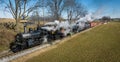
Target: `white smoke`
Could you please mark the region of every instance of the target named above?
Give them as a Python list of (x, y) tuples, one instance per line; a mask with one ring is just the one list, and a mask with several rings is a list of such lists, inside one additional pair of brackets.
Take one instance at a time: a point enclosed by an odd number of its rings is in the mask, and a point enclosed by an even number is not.
[(92, 12), (88, 13), (85, 17), (80, 18), (78, 21), (86, 21), (84, 22), (89, 21), (94, 21), (96, 19), (101, 18), (107, 8), (108, 7), (101, 5), (103, 6), (100, 6), (93, 14)]
[(94, 14), (90, 13), (88, 14), (84, 17), (81, 18), (77, 21), (85, 21), (85, 22), (89, 21), (93, 21), (94, 19), (93, 20), (93, 15)]

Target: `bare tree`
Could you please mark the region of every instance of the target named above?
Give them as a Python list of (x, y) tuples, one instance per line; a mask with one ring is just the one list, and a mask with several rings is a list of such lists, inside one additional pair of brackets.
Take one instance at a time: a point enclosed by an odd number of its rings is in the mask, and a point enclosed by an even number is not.
[(54, 18), (55, 20), (59, 20), (59, 19), (61, 16), (61, 14), (64, 9), (65, 8), (64, 3), (65, 0), (48, 0), (47, 2), (48, 6), (49, 10), (48, 8), (49, 12), (50, 14), (51, 12), (51, 14)]
[(71, 21), (73, 19), (79, 19), (80, 17), (84, 17), (87, 13), (87, 11), (84, 6), (80, 3), (78, 3), (78, 0), (65, 0), (65, 4), (66, 2), (65, 7), (65, 11), (67, 12), (68, 20)]
[(110, 16), (103, 16), (102, 18), (102, 22), (107, 22), (111, 21), (111, 20)]
[(40, 23), (40, 16), (38, 10), (35, 11), (34, 10), (30, 18), (31, 21), (36, 22), (37, 22), (39, 27)]
[(74, 13), (74, 18), (77, 19), (78, 19), (85, 16), (87, 14), (87, 10), (86, 9), (81, 3), (78, 3), (76, 4), (74, 10), (75, 8)]
[[(0, 0), (3, 4), (4, 6), (7, 10), (7, 12), (10, 12), (15, 20), (16, 20), (16, 28), (18, 26), (19, 22), (21, 19), (21, 18), (26, 19), (24, 18), (28, 17), (29, 14), (35, 9), (39, 7), (40, 7), (40, 3), (39, 5), (40, 0), (34, 0), (36, 1), (30, 0)], [(33, 3), (33, 4), (32, 5), (32, 3)]]

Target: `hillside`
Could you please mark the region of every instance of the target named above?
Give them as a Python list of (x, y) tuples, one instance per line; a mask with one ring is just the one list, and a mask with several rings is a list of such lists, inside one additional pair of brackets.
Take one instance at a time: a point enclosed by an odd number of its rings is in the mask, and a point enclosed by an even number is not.
[(83, 33), (76, 37), (72, 39), (71, 39), (63, 44), (58, 45), (58, 47), (50, 50), (46, 52), (44, 52), (41, 54), (28, 60), (27, 62), (120, 62), (120, 23), (115, 22), (111, 22), (111, 23), (99, 26), (93, 29), (88, 32)]
[(6, 18), (0, 18), (0, 23), (4, 23), (11, 22), (15, 22), (15, 20), (14, 19)]
[(8, 50), (9, 48), (9, 44), (14, 41), (14, 37), (16, 34), (17, 33), (12, 30), (8, 29), (7, 30), (4, 26), (0, 26), (0, 52), (5, 51), (3, 50)]

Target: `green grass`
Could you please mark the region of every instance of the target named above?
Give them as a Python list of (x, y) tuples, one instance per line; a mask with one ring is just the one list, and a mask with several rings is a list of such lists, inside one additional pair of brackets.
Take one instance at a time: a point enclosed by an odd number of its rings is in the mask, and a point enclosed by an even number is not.
[(28, 60), (27, 62), (120, 62), (120, 23), (115, 22), (111, 22), (111, 23), (99, 26), (87, 32), (83, 33), (76, 37), (72, 39), (71, 39), (63, 44), (58, 45), (58, 47), (54, 49), (50, 50), (39, 55)]

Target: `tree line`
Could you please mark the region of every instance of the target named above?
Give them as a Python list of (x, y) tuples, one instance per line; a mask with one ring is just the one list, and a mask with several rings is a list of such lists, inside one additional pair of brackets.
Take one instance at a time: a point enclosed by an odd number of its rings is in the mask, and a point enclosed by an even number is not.
[[(44, 11), (48, 13), (46, 14), (50, 14), (46, 17), (51, 18), (53, 19), (51, 20), (59, 20), (65, 17), (62, 16), (65, 15), (66, 15), (68, 20), (71, 21), (73, 19), (79, 19), (80, 17), (84, 17), (87, 13), (87, 11), (84, 5), (83, 5), (78, 1), (80, 0), (0, 0), (0, 5), (4, 7), (6, 9), (5, 11), (11, 14), (12, 14), (13, 17), (16, 21), (16, 25), (15, 23), (16, 28), (18, 26), (21, 19), (26, 20), (24, 19), (28, 19), (28, 17), (31, 17), (31, 19), (40, 20), (38, 19), (42, 16), (39, 15), (40, 11), (38, 11), (38, 9), (42, 9)], [(44, 15), (43, 19), (45, 17)]]

